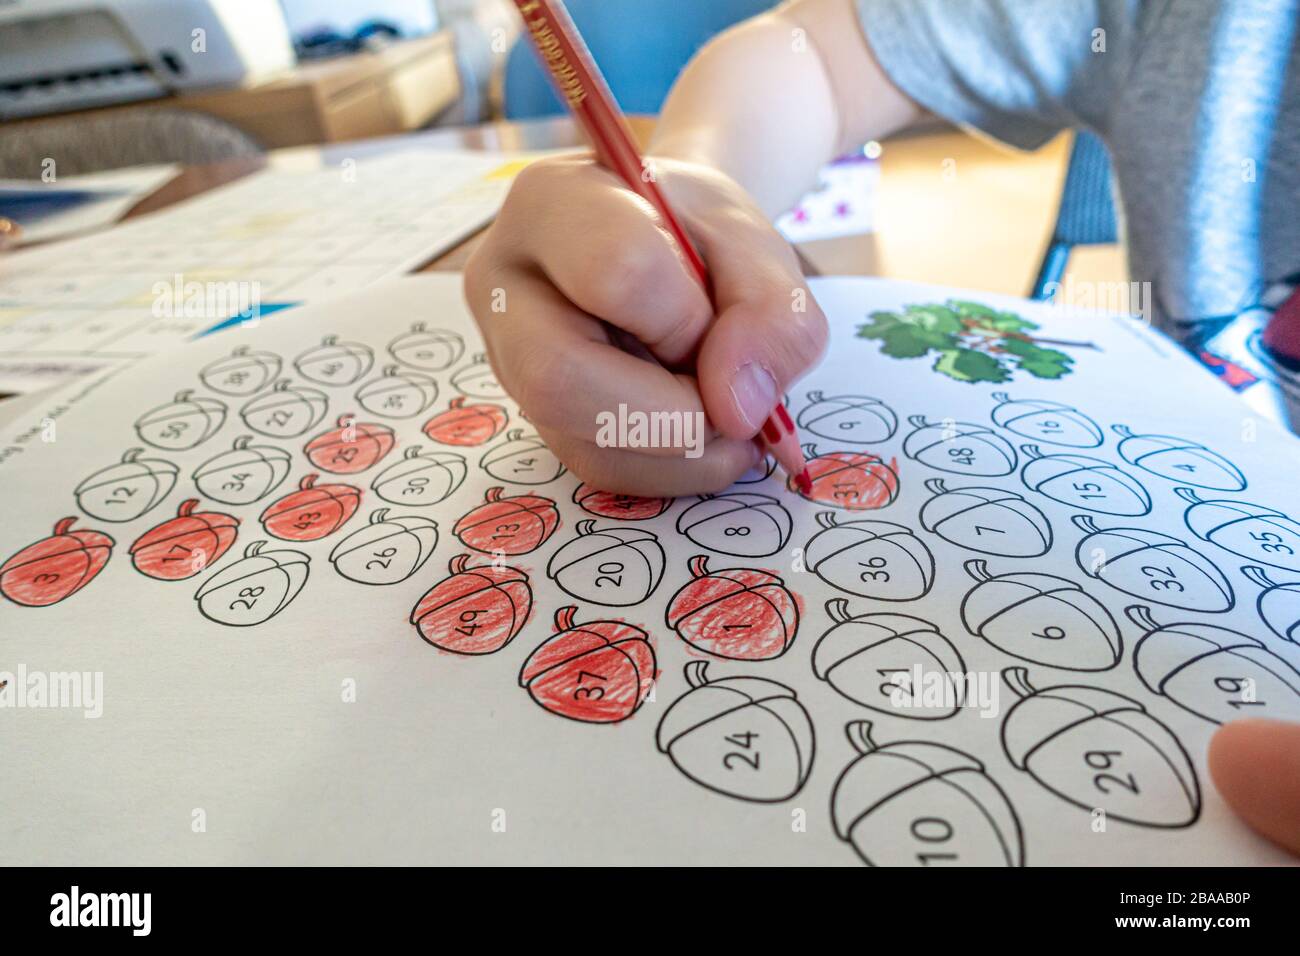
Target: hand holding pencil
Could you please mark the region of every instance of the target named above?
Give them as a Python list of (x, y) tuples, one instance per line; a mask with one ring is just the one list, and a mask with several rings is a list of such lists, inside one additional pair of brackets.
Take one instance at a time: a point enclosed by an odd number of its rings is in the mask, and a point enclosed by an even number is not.
[[(659, 157), (642, 162), (634, 160), (646, 183), (662, 193), (662, 206), (629, 185), (629, 179), (585, 157), (563, 157), (534, 163), (520, 175), (498, 219), (466, 268), (466, 292), (499, 376), (547, 442), (580, 478), (607, 490), (634, 494), (673, 495), (720, 490), (762, 459), (763, 429), (778, 426), (783, 391), (818, 361), (826, 343), (826, 320), (809, 292), (793, 252), (742, 188), (711, 167)], [(702, 455), (689, 459), (680, 448), (610, 448), (596, 443), (597, 417), (622, 405), (648, 412), (704, 413), (710, 427)], [(615, 347), (608, 332), (610, 326), (637, 339), (667, 370)], [(796, 474), (803, 460), (781, 463)], [(696, 253), (708, 281), (692, 261)]]

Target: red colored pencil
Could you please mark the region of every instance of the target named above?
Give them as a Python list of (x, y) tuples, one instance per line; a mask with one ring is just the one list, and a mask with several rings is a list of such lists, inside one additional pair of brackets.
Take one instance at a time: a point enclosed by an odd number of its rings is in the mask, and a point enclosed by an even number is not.
[[(683, 251), (700, 284), (713, 299), (706, 266), (652, 175), (646, 175), (646, 164), (627, 123), (599, 69), (561, 0), (515, 0), (529, 37), (558, 92), (583, 127), (591, 141), (597, 161), (623, 179), (627, 187), (652, 204)], [(811, 491), (811, 483), (793, 421), (782, 403), (778, 403), (760, 433), (773, 455), (805, 494)]]

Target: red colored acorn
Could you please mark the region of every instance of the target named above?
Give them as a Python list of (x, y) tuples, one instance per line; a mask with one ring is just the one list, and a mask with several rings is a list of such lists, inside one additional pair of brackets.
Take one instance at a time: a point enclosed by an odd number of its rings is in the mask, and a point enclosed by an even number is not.
[(67, 598), (90, 582), (106, 565), (115, 542), (110, 536), (94, 530), (71, 531), (71, 527), (77, 519), (73, 516), (63, 518), (56, 523), (50, 536), (21, 549), (0, 566), (0, 593), (17, 604), (33, 607), (49, 606)]
[(649, 520), (662, 514), (671, 506), (675, 499), (668, 497), (646, 497), (601, 491), (593, 486), (583, 483), (574, 492), (573, 501), (589, 513), (604, 517), (625, 520)]
[(486, 493), (484, 503), (462, 517), (452, 531), (466, 546), (478, 551), (491, 554), (498, 552), (509, 555), (518, 555), (530, 552), (541, 546), (559, 528), (559, 513), (554, 500), (531, 494), (502, 497), (503, 487), (491, 487)]
[(764, 660), (778, 657), (786, 651), (796, 637), (799, 615), (797, 602), (780, 577), (767, 571), (749, 568), (735, 568), (709, 572), (707, 555), (697, 555), (688, 562), (693, 578), (673, 596), (666, 613), (666, 622), (687, 644), (719, 657), (743, 660)]
[(621, 621), (603, 620), (578, 625), (574, 620), (577, 606), (559, 608), (555, 618), (555, 634), (533, 651), (522, 667), (519, 681), (541, 707), (557, 715), (581, 722), (612, 723), (626, 719), (638, 709), (650, 693), (657, 675), (654, 649), (645, 630)]
[(395, 438), (393, 430), (384, 424), (357, 423), (353, 415), (344, 415), (338, 419), (337, 427), (313, 438), (304, 449), (307, 458), (321, 470), (335, 474), (355, 474), (366, 470), (386, 456), (394, 448)]
[(360, 505), (361, 489), (347, 484), (314, 485), (319, 475), (311, 472), (302, 479), (298, 490), (278, 499), (266, 508), (260, 519), (267, 533), (283, 540), (303, 542), (318, 540), (331, 534), (349, 520)]
[(160, 524), (141, 535), (130, 548), (133, 564), (143, 574), (161, 580), (182, 580), (200, 573), (224, 554), (236, 540), (239, 519), (227, 514), (216, 512), (194, 512), (200, 499), (187, 499), (181, 503), (176, 517)]
[(899, 481), (897, 459), (892, 459), (888, 465), (877, 455), (864, 452), (839, 451), (818, 455), (814, 445), (804, 445), (804, 451), (807, 458), (807, 470), (812, 486), (810, 493), (801, 492), (792, 479), (787, 483), (790, 490), (797, 491), (808, 500), (849, 510), (869, 510), (881, 508), (893, 502), (899, 493)]
[(507, 410), (500, 405), (489, 403), (466, 404), (464, 396), (451, 399), (448, 409), (430, 418), (423, 426), (424, 433), (428, 438), (441, 444), (466, 447), (481, 445), (493, 439), (505, 429), (508, 419)]
[(527, 573), (496, 562), (470, 567), (470, 555), (461, 553), (452, 559), (449, 566), (451, 574), (423, 595), (413, 610), (410, 619), (425, 641), (443, 650), (466, 655), (480, 655), (493, 653), (508, 644), (524, 626), (531, 612), (532, 598)]

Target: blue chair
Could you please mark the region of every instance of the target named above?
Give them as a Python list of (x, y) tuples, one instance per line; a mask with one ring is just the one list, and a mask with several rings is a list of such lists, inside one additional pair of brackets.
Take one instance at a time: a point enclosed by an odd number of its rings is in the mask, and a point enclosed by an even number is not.
[[(730, 26), (774, 7), (777, 0), (566, 0), (567, 7), (624, 112), (632, 114), (657, 114), (675, 78), (701, 45)], [(521, 36), (508, 55), (504, 78), (504, 113), (513, 120), (563, 114), (566, 110), (553, 91), (528, 40)]]
[(1040, 300), (1048, 298), (1049, 285), (1061, 282), (1072, 247), (1078, 245), (1109, 244), (1117, 241), (1116, 218), (1111, 183), (1111, 165), (1105, 146), (1096, 135), (1080, 129), (1076, 134), (1067, 170), (1054, 231), (1033, 287), (1032, 297)]

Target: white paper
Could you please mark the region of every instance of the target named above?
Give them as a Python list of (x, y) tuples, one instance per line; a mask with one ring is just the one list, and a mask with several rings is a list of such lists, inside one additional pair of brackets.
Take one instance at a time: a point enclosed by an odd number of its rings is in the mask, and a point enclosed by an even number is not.
[(0, 188), (29, 190), (35, 192), (45, 189), (87, 190), (101, 194), (96, 198), (32, 222), (22, 222), (21, 244), (29, 244), (67, 237), (102, 228), (116, 222), (140, 200), (176, 175), (180, 168), (177, 164), (154, 164), (65, 178), (49, 184), (30, 180), (0, 180)]
[[(401, 279), (142, 362), (79, 397), (65, 390), (52, 434), (19, 422), (0, 434), (4, 511), (0, 534), (5, 742), (0, 859), (7, 863), (862, 863), (835, 823), (876, 863), (1254, 864), (1286, 861), (1229, 813), (1205, 771), (1207, 739), (1224, 712), (1298, 716), (1296, 633), (1299, 529), (1294, 523), (1297, 440), (1250, 412), (1177, 348), (1127, 318), (1071, 314), (1020, 300), (882, 280), (813, 280), (834, 328), (829, 358), (788, 396), (815, 453), (816, 504), (787, 490), (779, 474), (731, 489), (738, 497), (672, 501), (661, 516), (627, 521), (590, 513), (574, 501), (578, 482), (528, 438), (530, 427), (477, 358), (480, 346), (453, 275)], [(905, 307), (940, 304), (972, 299), (1012, 316), (962, 307), (964, 341), (995, 361), (948, 355), (944, 365), (1009, 380), (971, 384), (934, 371), (937, 355), (893, 359), (857, 328), (889, 329)], [(162, 581), (135, 568), (130, 548), (194, 497), (212, 536), (182, 538), (193, 576)], [(952, 670), (998, 698), (901, 708), (878, 689), (930, 654), (922, 679)], [(277, 506), (310, 472), (360, 504), (341, 527), (317, 541), (287, 541), (267, 533), (331, 527), (344, 509)], [(106, 565), (74, 594), (65, 585), (103, 555), (102, 539), (83, 538), (70, 566), (29, 550), (63, 518), (114, 540)], [(89, 674), (63, 707), (36, 707), (34, 689), (69, 672)], [(437, 587), (419, 618), (442, 646), (484, 651), (503, 640), (531, 595), (528, 621), (494, 653), (458, 654), (422, 640), (411, 613)], [(170, 546), (136, 548), (150, 574), (174, 574)], [(1061, 503), (1102, 483), (1112, 514)], [(535, 499), (486, 515), (480, 509), (493, 488)], [(926, 332), (942, 332), (952, 316), (935, 308), (907, 313)], [(195, 564), (193, 552), (229, 538), (232, 518), (240, 522), (230, 549)], [(1115, 466), (1088, 473), (1051, 455), (1085, 455)], [(356, 475), (329, 474), (304, 459), (309, 444), (318, 465), (369, 464)], [(446, 588), (469, 553), (469, 598)], [(491, 556), (493, 533), (532, 551)], [(1017, 369), (1011, 347), (1041, 374), (1068, 366), (1054, 381)], [(891, 353), (918, 339), (907, 330), (886, 335)], [(578, 631), (552, 644), (556, 616)], [(533, 656), (541, 646), (567, 649), (555, 662)], [(352, 437), (325, 434), (351, 418)], [(441, 504), (412, 503), (455, 487)], [(1059, 341), (1047, 355), (1022, 346)]]
[(413, 269), (483, 227), (496, 212), (523, 157), (515, 154), (409, 150), (318, 169), (297, 152), (250, 176), (98, 234), (0, 256), (0, 392), (28, 392), (132, 362), (195, 337), (253, 306), (269, 322), (279, 309), (349, 291)]

